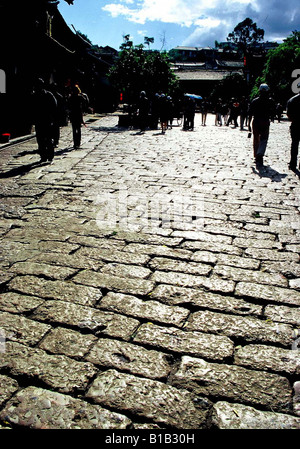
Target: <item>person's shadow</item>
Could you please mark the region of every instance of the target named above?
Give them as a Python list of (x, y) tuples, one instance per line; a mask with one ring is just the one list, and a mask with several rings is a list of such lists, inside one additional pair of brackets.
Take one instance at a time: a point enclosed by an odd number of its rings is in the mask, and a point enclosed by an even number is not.
[(0, 173), (0, 179), (7, 178), (9, 178), (26, 174), (27, 173), (33, 169), (37, 167), (42, 165), (43, 164), (39, 161), (18, 167), (16, 167), (6, 172)]
[[(50, 162), (43, 162), (39, 161), (33, 162), (32, 163), (17, 167), (12, 168), (12, 169), (5, 172), (0, 173), (0, 179), (9, 178), (17, 176), (22, 176), (26, 174), (35, 168), (44, 166), (49, 165)], [(65, 148), (56, 150), (55, 152), (54, 161), (56, 156), (60, 156), (64, 154), (75, 150), (74, 149), (73, 147), (67, 147)], [(27, 152), (20, 153), (16, 157), (20, 157), (25, 155), (39, 153), (37, 152), (39, 151), (36, 150)]]
[(270, 178), (272, 182), (282, 182), (283, 179), (287, 177), (287, 174), (277, 172), (276, 170), (269, 166), (265, 165), (256, 165), (256, 167), (252, 167), (252, 169), (253, 173), (261, 177), (262, 178)]

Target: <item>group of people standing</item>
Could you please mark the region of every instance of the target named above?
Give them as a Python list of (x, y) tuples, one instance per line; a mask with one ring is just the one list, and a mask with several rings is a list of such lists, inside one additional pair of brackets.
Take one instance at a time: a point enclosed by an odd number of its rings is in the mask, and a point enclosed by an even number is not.
[[(283, 111), (281, 103), (275, 103), (270, 94), (270, 89), (268, 85), (264, 83), (259, 86), (259, 95), (249, 103), (244, 96), (240, 101), (233, 98), (229, 104), (224, 104), (219, 100), (215, 108), (215, 126), (222, 125), (222, 116), (226, 126), (233, 124), (235, 129), (238, 125), (238, 117), (240, 117), (240, 129), (243, 130), (244, 126), (248, 126), (248, 131), (253, 134), (253, 153), (256, 164), (259, 167), (263, 166), (263, 159), (265, 154), (269, 135), (270, 123), (277, 119), (280, 123)], [(291, 123), (290, 131), (292, 140), (291, 151), (291, 156), (289, 164), (289, 169), (296, 170), (298, 151), (300, 136), (300, 93), (288, 100), (287, 107), (287, 115)], [(202, 124), (205, 125), (206, 115), (206, 107), (202, 115)], [(300, 82), (297, 87), (300, 89)]]
[(72, 125), (74, 148), (79, 148), (81, 143), (81, 127), (84, 123), (83, 118), (83, 113), (85, 105), (88, 100), (85, 94), (82, 94), (78, 84), (68, 84), (66, 92), (63, 96), (58, 90), (55, 84), (47, 87), (43, 79), (39, 78), (36, 82), (33, 91), (31, 105), (32, 117), (32, 121), (35, 126), (36, 136), (40, 158), (40, 162), (51, 162), (54, 157), (54, 149), (59, 145), (60, 131), (60, 127), (66, 125), (69, 119)]
[[(259, 88), (259, 95), (250, 102), (245, 96), (239, 100), (234, 98), (228, 103), (224, 103), (220, 98), (216, 103), (214, 107), (206, 99), (202, 99), (200, 106), (202, 118), (202, 126), (206, 126), (206, 121), (208, 112), (215, 112), (215, 125), (218, 126), (233, 124), (234, 128), (240, 127), (240, 130), (248, 130), (250, 138), (253, 133), (253, 154), (257, 167), (263, 166), (263, 159), (265, 154), (269, 136), (270, 122), (277, 119), (280, 123), (283, 111), (283, 106), (279, 103), (276, 104), (270, 94), (269, 85), (262, 83)], [(162, 133), (164, 133), (168, 127), (172, 128), (173, 118), (183, 115), (183, 130), (193, 130), (196, 105), (195, 100), (189, 96), (185, 96), (183, 101), (174, 102), (171, 97), (161, 94), (156, 94), (154, 101), (150, 102), (147, 97), (144, 91), (140, 94), (139, 113), (141, 130), (145, 131), (149, 114), (152, 118), (152, 124), (155, 130), (160, 120)], [(287, 115), (291, 123), (290, 131), (292, 140), (291, 153), (289, 167), (292, 171), (296, 169), (300, 136), (300, 93), (289, 100), (287, 104)], [(297, 87), (300, 89), (300, 82)]]

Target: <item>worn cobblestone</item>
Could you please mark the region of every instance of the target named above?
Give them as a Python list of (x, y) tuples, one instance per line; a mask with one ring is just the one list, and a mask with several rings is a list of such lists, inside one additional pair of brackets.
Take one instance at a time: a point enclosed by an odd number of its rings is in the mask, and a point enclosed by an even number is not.
[(296, 429), (300, 429), (300, 419), (295, 417), (280, 413), (268, 412), (260, 411), (248, 406), (236, 403), (230, 404), (229, 403), (220, 401), (215, 404), (213, 408), (212, 423), (219, 429)]
[(99, 376), (93, 383), (87, 393), (87, 397), (102, 405), (121, 409), (152, 420), (157, 423), (167, 424), (169, 426), (186, 429), (205, 428), (207, 416), (209, 408), (207, 405), (200, 407), (194, 399), (192, 394), (186, 391), (177, 389), (171, 386), (153, 380), (133, 377), (135, 376), (120, 373), (115, 370), (109, 370)]
[[(288, 122), (272, 123), (264, 167), (259, 170), (252, 162), (252, 140), (238, 129), (214, 126), (214, 116), (209, 114), (206, 128), (200, 126), (200, 115), (196, 114), (194, 132), (184, 132), (177, 125), (163, 135), (157, 129), (140, 134), (134, 130), (117, 127), (117, 115), (98, 118), (82, 129), (82, 144), (80, 150), (71, 149), (72, 131), (70, 126), (61, 128), (61, 140), (52, 164), (37, 164), (36, 139), (0, 148), (0, 247), (0, 428), (99, 429), (257, 429), (299, 429), (300, 403), (299, 373), (300, 291), (300, 200), (299, 174), (287, 170), (290, 142)], [(112, 213), (112, 220), (105, 220), (104, 211)]]
[(269, 410), (283, 411), (287, 412), (291, 410), (292, 391), (291, 386), (287, 379), (281, 376), (261, 371), (256, 371), (237, 366), (222, 365), (217, 363), (209, 363), (202, 359), (194, 358), (187, 356), (183, 356), (180, 367), (172, 379), (172, 385), (179, 387), (186, 388), (193, 391), (198, 394), (226, 398), (242, 403), (256, 405), (260, 404), (264, 406)]

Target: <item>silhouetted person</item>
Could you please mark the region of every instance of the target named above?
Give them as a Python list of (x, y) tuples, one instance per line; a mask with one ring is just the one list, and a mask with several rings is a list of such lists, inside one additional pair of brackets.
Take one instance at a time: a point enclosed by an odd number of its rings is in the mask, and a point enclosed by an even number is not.
[[(289, 100), (287, 104), (287, 114), (288, 118), (291, 122), (290, 130), (292, 142), (291, 145), (291, 153), (289, 167), (291, 170), (295, 170), (297, 164), (298, 152), (300, 137), (300, 90), (299, 93), (291, 98)], [(300, 88), (300, 83), (298, 83), (297, 87)], [(299, 171), (300, 169), (300, 162), (299, 164)]]
[(81, 144), (81, 125), (84, 123), (83, 118), (83, 110), (84, 100), (81, 95), (81, 91), (77, 85), (72, 87), (72, 92), (69, 99), (69, 114), (71, 125), (72, 123), (74, 149), (78, 149)]
[(138, 109), (139, 125), (141, 132), (144, 132), (148, 123), (148, 117), (150, 106), (149, 101), (144, 90), (140, 94), (139, 102), (138, 105)]
[(54, 146), (57, 147), (59, 143), (60, 135), (60, 127), (64, 125), (65, 121), (66, 108), (65, 107), (65, 100), (63, 96), (59, 93), (57, 85), (54, 82), (50, 87), (51, 92), (54, 96), (56, 100), (57, 104), (57, 112), (54, 121), (53, 128), (53, 132)]
[(42, 79), (38, 79), (35, 85), (32, 100), (33, 123), (35, 124), (36, 136), (38, 147), (38, 151), (41, 158), (41, 162), (52, 161), (54, 156), (54, 145), (53, 132), (55, 119), (57, 112), (57, 103), (55, 98), (52, 93), (45, 89), (45, 84)]
[(261, 84), (259, 90), (259, 96), (252, 101), (249, 108), (249, 118), (248, 127), (251, 132), (251, 121), (253, 117), (253, 146), (254, 156), (257, 165), (263, 165), (263, 158), (266, 150), (269, 134), (270, 120), (274, 115), (275, 106), (274, 101), (270, 98), (269, 93), (269, 88), (267, 84)]
[(240, 129), (243, 130), (244, 128), (244, 124), (247, 126), (248, 105), (248, 103), (245, 97), (243, 97), (240, 103)]
[(168, 118), (168, 111), (167, 96), (166, 98), (165, 94), (161, 94), (159, 98), (159, 114), (161, 126), (162, 133), (164, 134), (167, 128)]
[(194, 99), (190, 97), (186, 96), (185, 98), (184, 109), (184, 122), (183, 129), (186, 130), (193, 130), (194, 128), (195, 106), (196, 107)]

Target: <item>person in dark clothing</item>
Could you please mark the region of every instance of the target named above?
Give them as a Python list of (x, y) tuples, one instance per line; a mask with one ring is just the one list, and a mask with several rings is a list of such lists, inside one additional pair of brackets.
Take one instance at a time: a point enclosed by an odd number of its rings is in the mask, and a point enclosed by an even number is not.
[(263, 158), (265, 154), (266, 149), (269, 135), (270, 121), (271, 118), (274, 114), (275, 106), (274, 101), (270, 98), (269, 93), (269, 88), (267, 84), (261, 84), (259, 90), (259, 96), (252, 101), (249, 108), (249, 117), (248, 128), (251, 132), (251, 122), (253, 117), (253, 145), (254, 157), (258, 166), (263, 165)]
[(140, 93), (139, 103), (138, 106), (139, 114), (138, 112), (139, 122), (141, 132), (144, 132), (148, 123), (148, 116), (150, 107), (148, 98), (147, 98), (145, 90)]
[(276, 117), (278, 121), (278, 123), (280, 123), (283, 112), (283, 108), (281, 104), (279, 102), (276, 106)]
[(59, 143), (60, 135), (60, 127), (64, 125), (65, 119), (65, 103), (63, 95), (62, 95), (58, 92), (58, 88), (56, 84), (54, 83), (53, 83), (50, 88), (51, 93), (53, 94), (56, 100), (57, 104), (57, 113), (54, 119), (53, 130), (53, 134), (54, 146), (57, 147)]
[(36, 137), (38, 145), (38, 151), (41, 158), (41, 162), (52, 161), (54, 157), (54, 145), (53, 132), (55, 119), (57, 112), (57, 103), (55, 98), (51, 92), (45, 89), (45, 85), (44, 80), (40, 78), (37, 81), (35, 85), (32, 100), (33, 123), (35, 124)]
[(160, 94), (156, 93), (153, 98), (151, 102), (151, 129), (157, 130), (159, 119), (159, 95)]
[(167, 129), (168, 117), (168, 109), (167, 98), (165, 94), (161, 94), (159, 98), (159, 114), (161, 126), (162, 134), (164, 134)]
[(72, 126), (73, 131), (73, 135), (74, 149), (78, 149), (81, 144), (81, 125), (84, 123), (83, 118), (83, 108), (84, 100), (81, 95), (81, 91), (77, 85), (75, 85), (72, 90), (71, 95), (69, 99), (69, 115)]
[(194, 129), (194, 125), (195, 109), (196, 107), (194, 99), (188, 96), (185, 97), (184, 110), (184, 122), (183, 129), (186, 130), (192, 130)]
[(244, 130), (244, 123), (247, 127), (247, 121), (248, 107), (248, 103), (245, 97), (242, 97), (242, 99), (240, 103), (240, 130)]
[[(291, 122), (290, 131), (292, 143), (291, 144), (291, 152), (289, 165), (289, 169), (294, 171), (296, 168), (298, 155), (298, 151), (300, 138), (300, 90), (299, 93), (288, 100), (287, 105), (287, 114), (288, 118)], [(300, 88), (300, 83), (298, 83), (297, 87)], [(300, 162), (299, 164), (299, 171), (300, 169)]]

